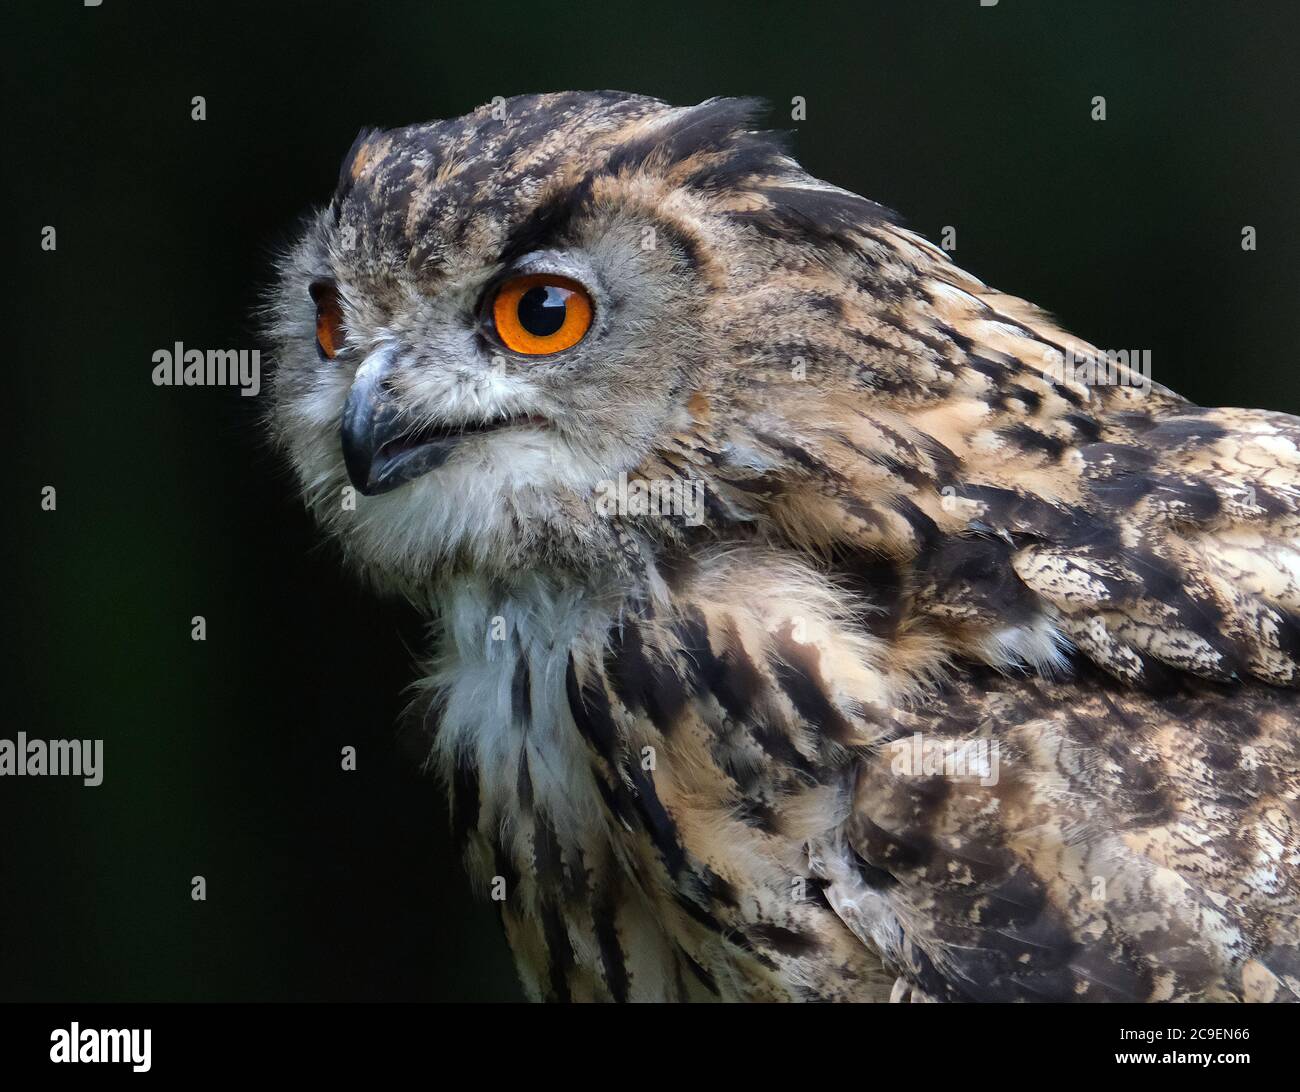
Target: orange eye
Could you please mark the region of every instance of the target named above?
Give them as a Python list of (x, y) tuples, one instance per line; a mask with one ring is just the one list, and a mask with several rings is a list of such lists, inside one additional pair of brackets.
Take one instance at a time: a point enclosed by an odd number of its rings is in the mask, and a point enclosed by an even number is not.
[(316, 317), (315, 326), (317, 349), (321, 359), (332, 360), (343, 346), (342, 309), (336, 287), (331, 281), (315, 281), (309, 287), (309, 293), (316, 306)]
[(573, 346), (583, 338), (592, 323), (593, 309), (590, 296), (580, 283), (551, 273), (514, 277), (499, 288), (493, 302), (492, 311), (496, 332), (502, 343), (511, 350), (526, 355), (552, 354)]

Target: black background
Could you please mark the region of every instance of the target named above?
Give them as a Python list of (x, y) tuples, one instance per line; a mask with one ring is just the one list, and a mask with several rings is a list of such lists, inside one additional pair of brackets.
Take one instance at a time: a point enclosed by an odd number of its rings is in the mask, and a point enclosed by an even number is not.
[[(340, 160), (358, 130), (457, 115), (495, 96), (531, 91), (615, 87), (689, 104), (717, 94), (760, 94), (812, 173), (891, 205), (929, 238), (955, 225), (958, 262), (985, 280), (1054, 311), (1070, 330), (1104, 348), (1150, 348), (1155, 378), (1197, 401), (1300, 410), (1294, 354), (1300, 320), (1297, 22), (1293, 4), (1026, 0), (717, 6), (536, 3), (173, 3), (33, 1), (7, 7), (3, 19), (5, 306), (6, 540), (17, 548), (4, 601), (5, 735), (105, 739), (105, 784), (92, 790), (71, 779), (0, 779), (0, 1000), (512, 999), (520, 996), (492, 907), (474, 901), (447, 844), (442, 794), (419, 770), (418, 740), (397, 727), (422, 640), (420, 619), (401, 605), (375, 602), (344, 574), (301, 510), (286, 471), (261, 438), (258, 401), (224, 390), (154, 388), (151, 353), (177, 341), (202, 349), (255, 347), (253, 311), (273, 253), (309, 206), (329, 198)], [(342, 746), (358, 747), (359, 771), (340, 771)], [(57, 512), (39, 510), (42, 486), (58, 488)], [(191, 876), (207, 878), (207, 902), (190, 901)], [(193, 615), (207, 617), (207, 642), (189, 639)], [(1259, 250), (1242, 252), (1242, 226), (1258, 228)], [(807, 98), (807, 121), (789, 121), (793, 95)], [(1090, 120), (1092, 96), (1106, 96), (1108, 121)], [(193, 95), (206, 96), (207, 121), (190, 120)], [(57, 228), (57, 251), (40, 250), (43, 226)]]

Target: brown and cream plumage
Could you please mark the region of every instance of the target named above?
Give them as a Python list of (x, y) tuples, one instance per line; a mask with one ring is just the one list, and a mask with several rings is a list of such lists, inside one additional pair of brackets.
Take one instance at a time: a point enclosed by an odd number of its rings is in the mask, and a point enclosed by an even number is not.
[[(476, 888), (496, 895), (527, 992), (546, 999), (1293, 1000), (1300, 996), (1300, 421), (1277, 412), (1199, 408), (1115, 361), (1102, 383), (1070, 366), (1094, 352), (1025, 302), (986, 287), (873, 203), (812, 178), (752, 122), (753, 103), (719, 99), (686, 110), (623, 93), (522, 96), (454, 120), (362, 135), (346, 159), (336, 194), (284, 261), (269, 320), (278, 358), (272, 421), (314, 513), (365, 576), (430, 611), (436, 635), (419, 702)], [(619, 477), (701, 498), (695, 512), (595, 503)], [(556, 322), (572, 323), (581, 299), (591, 306), (576, 344), (536, 354)], [(516, 316), (498, 301), (514, 285), (538, 287)], [(979, 751), (974, 771), (941, 760)]]

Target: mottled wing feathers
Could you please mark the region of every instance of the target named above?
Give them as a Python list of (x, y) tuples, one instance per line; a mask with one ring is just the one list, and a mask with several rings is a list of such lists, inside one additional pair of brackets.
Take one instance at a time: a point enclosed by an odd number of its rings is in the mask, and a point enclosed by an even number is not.
[(1300, 1000), (1300, 893), (1295, 878), (1298, 821), (1294, 704), (1258, 687), (1226, 703), (1221, 692), (1195, 689), (1161, 704), (1102, 685), (1089, 695), (1078, 688), (976, 675), (946, 688), (926, 726), (925, 746), (982, 738), (996, 743), (996, 776), (985, 786), (978, 775), (916, 777), (897, 754), (882, 753), (862, 765), (852, 815), (842, 833), (854, 865), (842, 869), (829, 895), (843, 904), (845, 920), (862, 936), (886, 936), (886, 955), (917, 999), (985, 1001), (1038, 1000)]
[(1061, 611), (1063, 629), (1080, 649), (1123, 679), (1141, 682), (1153, 662), (1221, 681), (1250, 676), (1278, 685), (1296, 685), (1300, 646), (1300, 464), (1300, 423), (1284, 415), (1236, 410), (1189, 411), (1157, 421), (1126, 422), (1132, 439), (1105, 447), (1084, 447), (1085, 479), (1095, 507), (1118, 524), (1119, 539), (1106, 550), (1090, 547), (1072, 550), (1062, 543), (1028, 549), (1013, 559), (1020, 578)]

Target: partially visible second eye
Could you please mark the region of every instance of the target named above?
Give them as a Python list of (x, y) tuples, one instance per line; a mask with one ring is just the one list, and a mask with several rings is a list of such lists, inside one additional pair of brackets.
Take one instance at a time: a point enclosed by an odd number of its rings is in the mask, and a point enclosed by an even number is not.
[(317, 350), (322, 359), (333, 360), (343, 344), (342, 309), (336, 286), (332, 281), (317, 280), (310, 284), (309, 293), (316, 307), (315, 329)]
[(556, 353), (577, 344), (586, 334), (592, 323), (593, 309), (590, 296), (583, 286), (572, 279), (552, 274), (535, 274), (511, 278), (498, 288), (492, 304), (492, 317), (497, 335), (508, 349), (526, 355), (542, 355)]

